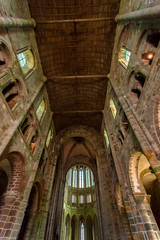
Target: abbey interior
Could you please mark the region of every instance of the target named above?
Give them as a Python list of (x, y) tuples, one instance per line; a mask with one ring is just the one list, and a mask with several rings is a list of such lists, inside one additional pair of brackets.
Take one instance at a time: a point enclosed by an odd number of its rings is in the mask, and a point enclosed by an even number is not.
[(156, 240), (160, 239), (160, 85), (160, 0), (27, 0), (0, 0), (0, 240)]

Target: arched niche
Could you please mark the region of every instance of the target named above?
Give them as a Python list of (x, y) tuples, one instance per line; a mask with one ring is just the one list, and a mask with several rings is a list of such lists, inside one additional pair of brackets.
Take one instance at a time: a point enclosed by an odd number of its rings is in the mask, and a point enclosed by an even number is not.
[(93, 240), (93, 223), (92, 219), (90, 215), (88, 215), (86, 221), (86, 231), (87, 235), (86, 233), (87, 237), (87, 240)]
[(3, 72), (7, 71), (8, 68), (12, 66), (12, 56), (11, 52), (8, 47), (6, 43), (2, 40), (0, 38), (0, 75)]
[(70, 216), (71, 215), (67, 214), (65, 224), (65, 238), (66, 240), (70, 240), (70, 233), (71, 231), (70, 230), (71, 224), (70, 220), (71, 222), (70, 217)]
[(4, 86), (2, 92), (3, 95), (8, 105), (11, 110), (15, 110), (14, 109), (18, 104), (20, 104), (20, 101), (22, 101), (23, 97), (24, 94), (23, 89), (21, 82), (17, 79), (16, 79), (13, 81), (8, 83), (7, 86)]
[(98, 240), (98, 227), (97, 229), (98, 223), (98, 219), (96, 214), (94, 214), (93, 221), (93, 225), (94, 235), (94, 239), (97, 240)]
[(33, 239), (34, 237), (34, 233), (35, 229), (34, 223), (38, 208), (39, 199), (39, 195), (38, 184), (34, 184), (31, 190), (29, 197), (28, 202), (24, 216), (20, 231), (17, 240), (29, 239)]
[(11, 167), (9, 162), (8, 159), (3, 159), (5, 160), (0, 161), (0, 202), (7, 190), (8, 185), (11, 175)]
[(71, 221), (71, 240), (76, 240), (77, 238), (77, 219), (76, 215), (73, 215)]
[(142, 194), (147, 197), (146, 198), (151, 208), (152, 212), (159, 227), (160, 229), (160, 184), (148, 160), (145, 155), (140, 152), (136, 152), (131, 156), (130, 161), (129, 168), (130, 166), (129, 173), (130, 181), (132, 190), (134, 195), (138, 195)]
[(160, 34), (158, 29), (149, 29), (151, 30), (146, 30), (142, 32), (139, 38), (136, 49), (137, 60), (138, 60), (140, 64), (142, 64), (144, 68), (146, 68), (147, 71), (149, 69), (154, 59), (157, 52), (158, 46), (160, 39)]

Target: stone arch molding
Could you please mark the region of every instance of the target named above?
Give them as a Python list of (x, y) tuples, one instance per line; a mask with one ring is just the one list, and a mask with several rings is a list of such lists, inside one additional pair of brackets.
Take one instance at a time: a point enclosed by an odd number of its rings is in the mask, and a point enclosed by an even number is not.
[(83, 137), (88, 140), (91, 144), (95, 152), (95, 155), (98, 156), (100, 152), (99, 151), (100, 149), (102, 154), (103, 150), (103, 143), (102, 138), (99, 132), (93, 128), (91, 128), (87, 126), (74, 126), (66, 128), (59, 133), (56, 138), (53, 146), (53, 150), (54, 160), (55, 162), (59, 154), (60, 149), (63, 143), (65, 143), (69, 138), (74, 137), (79, 137), (77, 136)]
[[(132, 193), (136, 195), (138, 193), (145, 193), (145, 190), (142, 184), (141, 179), (141, 178), (145, 173), (150, 172), (149, 167), (151, 166), (147, 158), (143, 153), (139, 152), (134, 152), (136, 153), (133, 153), (130, 159), (129, 164), (129, 175), (130, 183), (132, 191)], [(141, 167), (141, 171), (139, 171), (139, 167), (138, 165), (140, 160), (141, 162), (141, 157), (145, 157), (146, 160), (143, 167)]]

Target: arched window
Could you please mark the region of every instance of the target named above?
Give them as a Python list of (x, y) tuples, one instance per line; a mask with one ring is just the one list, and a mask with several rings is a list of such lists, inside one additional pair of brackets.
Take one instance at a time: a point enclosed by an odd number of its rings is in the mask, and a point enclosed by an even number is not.
[(117, 112), (117, 110), (114, 103), (112, 99), (110, 99), (110, 108), (113, 116), (115, 119)]
[(26, 50), (18, 54), (17, 55), (18, 60), (23, 73), (26, 74), (32, 69), (33, 69), (34, 65), (34, 58), (31, 50), (29, 49)]
[(90, 175), (90, 171), (87, 167), (86, 169), (86, 187), (91, 187)]
[(68, 173), (68, 185), (71, 186), (72, 180), (72, 169), (70, 169), (70, 171)]
[(82, 221), (81, 226), (81, 240), (85, 240), (85, 236), (84, 227), (84, 223)]
[(79, 172), (79, 188), (84, 188), (84, 174), (83, 167), (80, 167)]
[(91, 203), (91, 194), (88, 194), (87, 197), (87, 203)]
[(76, 166), (73, 170), (73, 187), (77, 187), (77, 169)]
[(45, 103), (44, 99), (43, 99), (38, 107), (36, 111), (36, 115), (39, 121), (41, 120), (45, 110)]
[(119, 59), (119, 61), (125, 69), (127, 69), (131, 55), (131, 52), (124, 47), (122, 47), (119, 52), (118, 61)]
[(75, 194), (72, 194), (72, 203), (76, 203), (76, 201), (77, 199)]
[(104, 128), (104, 135), (107, 147), (108, 149), (109, 144), (109, 140), (108, 135), (106, 130)]
[(79, 197), (79, 203), (82, 203), (80, 204), (84, 203), (84, 195), (81, 194)]
[(50, 128), (47, 138), (46, 143), (46, 145), (47, 149), (50, 143), (51, 138), (52, 140), (52, 134), (53, 136), (52, 131)]
[(94, 186), (95, 185), (94, 180), (93, 173), (91, 171), (91, 186)]

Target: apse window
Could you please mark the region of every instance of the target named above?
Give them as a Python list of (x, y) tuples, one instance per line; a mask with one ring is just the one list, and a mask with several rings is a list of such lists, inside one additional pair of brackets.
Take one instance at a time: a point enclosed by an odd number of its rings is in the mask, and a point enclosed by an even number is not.
[(91, 194), (88, 194), (87, 197), (87, 203), (91, 203)]
[(77, 185), (77, 169), (76, 166), (73, 170), (73, 187), (75, 187), (76, 189)]
[(84, 227), (84, 223), (81, 223), (81, 240), (85, 240), (85, 236)]
[(110, 107), (113, 117), (116, 118), (117, 110), (114, 103), (112, 99), (110, 99)]
[(80, 167), (79, 172), (79, 188), (84, 188), (84, 172), (83, 167)]
[(118, 59), (121, 65), (122, 65), (126, 70), (127, 68), (128, 67), (131, 55), (131, 52), (124, 47), (122, 47), (119, 52)]
[(86, 172), (86, 185), (87, 189), (89, 187), (91, 187), (91, 183), (90, 179), (91, 181), (90, 175), (90, 171), (87, 167)]
[(45, 103), (44, 99), (43, 99), (40, 104), (36, 111), (36, 115), (39, 121), (40, 122), (45, 111)]
[(82, 195), (79, 196), (79, 201), (81, 204), (84, 203), (84, 196)]
[(68, 173), (68, 185), (71, 186), (72, 182), (72, 169), (70, 169), (70, 171)]
[(76, 199), (77, 201), (76, 196), (74, 193), (72, 196), (72, 203), (76, 203)]
[(22, 52), (17, 54), (17, 57), (21, 68), (23, 73), (24, 73), (25, 76), (29, 71), (33, 69), (35, 64), (34, 61), (34, 59), (32, 51), (29, 49), (26, 50)]

